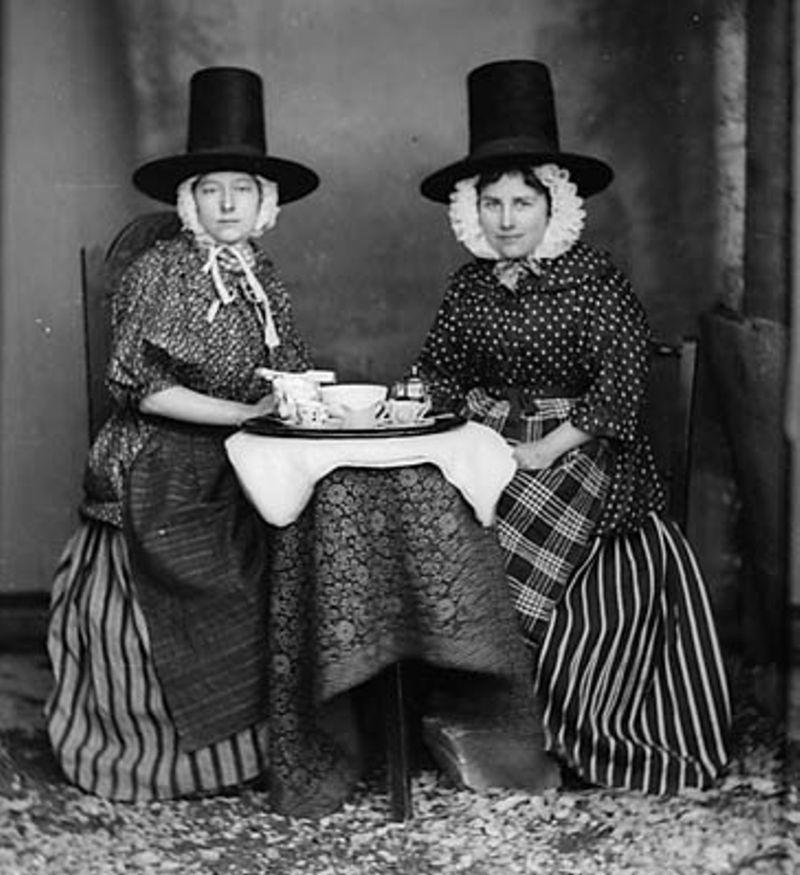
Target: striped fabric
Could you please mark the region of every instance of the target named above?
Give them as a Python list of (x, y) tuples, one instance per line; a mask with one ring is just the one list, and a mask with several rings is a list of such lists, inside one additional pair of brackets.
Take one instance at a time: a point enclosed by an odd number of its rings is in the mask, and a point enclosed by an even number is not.
[(652, 514), (637, 532), (596, 540), (590, 558), (576, 572), (554, 614), (541, 651), (536, 686), (545, 704), (544, 720), (548, 749), (562, 756), (585, 779), (593, 783), (659, 794), (709, 786), (727, 762), (726, 738), (731, 716), (726, 679), (708, 598), (696, 560), (678, 525)]
[(55, 576), (51, 607), (48, 647), (55, 683), (46, 706), (46, 722), (54, 753), (68, 779), (86, 791), (119, 801), (142, 801), (208, 793), (249, 781), (264, 771), (267, 746), (266, 728), (257, 725), (215, 744), (187, 753), (179, 749), (177, 733), (169, 714), (153, 665), (145, 620), (131, 590), (128, 557), (122, 533), (114, 527), (91, 521), (83, 523), (67, 544)]

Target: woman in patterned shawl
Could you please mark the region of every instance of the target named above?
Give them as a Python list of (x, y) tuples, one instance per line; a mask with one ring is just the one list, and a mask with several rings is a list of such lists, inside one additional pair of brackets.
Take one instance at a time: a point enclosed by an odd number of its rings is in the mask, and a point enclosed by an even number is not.
[(536, 687), (544, 708), (547, 748), (584, 782), (661, 793), (708, 786), (724, 768), (730, 715), (727, 684), (706, 589), (690, 547), (676, 523), (663, 517), (664, 499), (650, 449), (641, 427), (648, 369), (650, 333), (645, 315), (628, 281), (607, 255), (580, 241), (584, 219), (583, 198), (604, 189), (614, 176), (609, 166), (595, 158), (560, 151), (550, 74), (544, 65), (531, 61), (501, 61), (480, 66), (469, 75), (470, 154), (423, 180), (421, 191), (428, 199), (447, 204), (454, 235), (476, 258), (455, 271), (417, 362), (439, 408), (455, 410), (502, 432), (513, 445), (518, 471), (499, 502), (497, 532), (505, 558), (507, 580), (523, 636), (537, 657)]
[[(308, 352), (295, 327), (289, 298), (279, 274), (253, 239), (274, 225), (280, 205), (307, 195), (319, 184), (315, 172), (297, 163), (266, 154), (261, 78), (239, 68), (208, 68), (191, 78), (188, 153), (148, 162), (134, 173), (134, 184), (147, 195), (176, 206), (184, 229), (171, 240), (158, 242), (127, 270), (113, 296), (113, 345), (106, 378), (115, 407), (90, 450), (79, 528), (67, 545), (54, 580), (48, 645), (56, 684), (47, 704), (47, 723), (53, 749), (66, 777), (83, 789), (113, 799), (135, 801), (213, 791), (256, 778), (264, 769), (265, 734), (262, 680), (265, 607), (257, 595), (264, 587), (242, 585), (263, 575), (263, 534), (254, 513), (248, 513), (231, 474), (224, 466), (223, 439), (246, 418), (272, 411), (274, 402), (255, 372), (260, 367), (297, 371), (310, 367)], [(142, 532), (158, 533), (160, 544), (141, 544)], [(154, 494), (175, 502), (168, 508), (146, 499)]]

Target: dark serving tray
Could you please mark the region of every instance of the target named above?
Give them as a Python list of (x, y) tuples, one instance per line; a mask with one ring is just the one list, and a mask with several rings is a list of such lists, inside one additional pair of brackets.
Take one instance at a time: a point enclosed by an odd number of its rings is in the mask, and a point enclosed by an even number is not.
[(418, 423), (406, 425), (379, 425), (375, 427), (360, 429), (331, 426), (308, 427), (289, 424), (273, 416), (267, 416), (248, 419), (242, 423), (241, 428), (247, 432), (266, 436), (327, 439), (386, 438), (428, 435), (447, 431), (463, 424), (466, 420), (454, 414), (438, 414)]

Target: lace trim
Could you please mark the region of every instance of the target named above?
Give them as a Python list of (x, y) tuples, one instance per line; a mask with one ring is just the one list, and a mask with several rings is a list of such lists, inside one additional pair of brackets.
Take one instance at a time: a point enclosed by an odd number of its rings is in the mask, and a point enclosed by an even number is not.
[[(582, 198), (577, 194), (577, 187), (570, 179), (568, 171), (552, 163), (533, 168), (534, 174), (549, 191), (551, 202), (551, 214), (543, 238), (530, 257), (535, 261), (553, 259), (567, 252), (580, 238), (585, 222), (585, 211)], [(455, 238), (478, 258), (498, 260), (502, 257), (490, 244), (479, 222), (477, 183), (478, 175), (458, 182), (451, 193), (448, 214)]]

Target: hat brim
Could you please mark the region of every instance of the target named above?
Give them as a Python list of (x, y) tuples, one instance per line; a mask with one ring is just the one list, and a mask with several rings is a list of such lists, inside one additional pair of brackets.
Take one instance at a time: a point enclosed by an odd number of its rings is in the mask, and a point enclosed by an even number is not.
[(437, 202), (447, 204), (454, 187), (460, 180), (488, 171), (524, 166), (539, 166), (543, 164), (552, 163), (567, 170), (572, 181), (576, 184), (579, 195), (584, 198), (600, 192), (610, 184), (614, 177), (613, 169), (601, 160), (579, 154), (558, 152), (517, 152), (512, 154), (475, 157), (470, 156), (443, 168), (425, 178), (420, 185), (420, 191), (424, 197)]
[(254, 175), (259, 175), (276, 183), (278, 187), (278, 203), (283, 204), (298, 200), (308, 195), (318, 187), (320, 181), (318, 175), (308, 167), (290, 160), (270, 156), (220, 152), (208, 152), (173, 156), (148, 162), (135, 171), (132, 182), (143, 193), (161, 202), (175, 204), (180, 183), (192, 176), (218, 171), (239, 171)]

